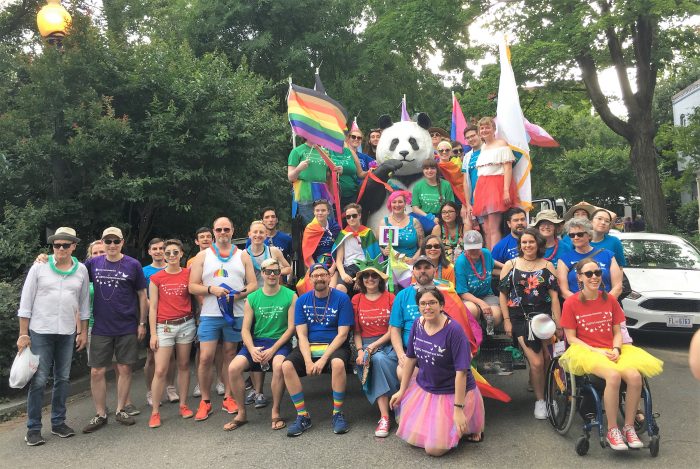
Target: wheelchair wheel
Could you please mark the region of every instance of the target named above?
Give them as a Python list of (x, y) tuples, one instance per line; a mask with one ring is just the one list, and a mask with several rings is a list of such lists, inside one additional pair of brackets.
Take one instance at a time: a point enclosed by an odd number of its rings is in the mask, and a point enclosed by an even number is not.
[(657, 457), (659, 452), (660, 440), (658, 435), (655, 435), (651, 437), (650, 441), (649, 446), (651, 457)]
[(545, 392), (545, 400), (548, 412), (548, 419), (557, 432), (562, 435), (567, 434), (573, 422), (577, 405), (576, 384), (574, 378), (560, 366), (558, 358), (554, 358), (551, 362), (547, 372)]
[(575, 446), (576, 452), (579, 456), (583, 456), (586, 455), (589, 449), (590, 445), (588, 438), (586, 436), (582, 436), (578, 438), (578, 439)]

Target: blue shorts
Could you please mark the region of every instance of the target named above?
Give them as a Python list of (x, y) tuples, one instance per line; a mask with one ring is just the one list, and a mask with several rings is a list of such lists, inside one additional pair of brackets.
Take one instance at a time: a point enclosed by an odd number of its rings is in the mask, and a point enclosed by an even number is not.
[[(247, 358), (250, 367), (250, 371), (262, 371), (259, 363), (254, 362), (246, 346), (243, 346), (240, 350), (237, 355)], [(257, 347), (261, 346), (265, 349), (269, 348), (274, 345), (277, 340), (268, 338), (260, 338), (256, 339), (253, 339), (253, 345)], [(287, 343), (281, 347), (275, 354), (275, 356), (279, 355), (286, 357), (290, 353), (292, 348), (291, 343)]]
[(204, 342), (219, 341), (222, 337), (224, 342), (241, 342), (242, 339), (241, 332), (243, 317), (236, 317), (233, 328), (228, 324), (223, 317), (219, 317), (201, 316), (198, 331), (198, 337), (200, 342)]

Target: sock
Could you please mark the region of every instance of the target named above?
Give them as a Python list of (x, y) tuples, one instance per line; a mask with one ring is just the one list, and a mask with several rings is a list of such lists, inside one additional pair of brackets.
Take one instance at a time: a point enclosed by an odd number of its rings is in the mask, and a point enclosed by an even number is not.
[(296, 409), (298, 415), (308, 417), (309, 415), (307, 410), (306, 410), (304, 397), (303, 392), (299, 392), (299, 393), (290, 396)]
[(333, 415), (334, 415), (342, 411), (343, 402), (344, 400), (345, 392), (339, 392), (333, 391), (332, 396), (333, 394)]

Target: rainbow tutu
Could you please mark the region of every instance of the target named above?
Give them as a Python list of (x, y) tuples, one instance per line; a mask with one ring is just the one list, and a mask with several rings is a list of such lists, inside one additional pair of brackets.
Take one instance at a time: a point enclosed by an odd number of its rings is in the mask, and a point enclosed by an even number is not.
[(579, 344), (572, 344), (559, 359), (564, 369), (575, 375), (579, 376), (587, 374), (595, 374), (593, 371), (601, 367), (613, 369), (621, 372), (630, 369), (636, 369), (643, 377), (652, 377), (661, 374), (663, 370), (663, 362), (642, 349), (633, 345), (625, 344), (621, 345), (621, 352), (619, 360), (616, 362), (611, 361), (604, 355)]
[[(413, 446), (435, 449), (450, 449), (456, 447), (462, 435), (458, 431), (454, 424), (454, 394), (433, 394), (422, 389), (413, 377), (396, 413), (396, 418), (399, 423), (397, 436)], [(484, 430), (485, 414), (482, 396), (478, 388), (474, 388), (466, 394), (463, 412), (466, 418), (467, 426), (466, 434), (479, 433)]]

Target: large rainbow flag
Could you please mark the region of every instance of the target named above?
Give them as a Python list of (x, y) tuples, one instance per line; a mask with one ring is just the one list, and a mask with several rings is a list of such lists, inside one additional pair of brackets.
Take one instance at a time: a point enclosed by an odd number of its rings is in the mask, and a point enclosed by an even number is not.
[(328, 96), (324, 92), (295, 85), (290, 83), (290, 87), (287, 100), (289, 121), (294, 133), (305, 138), (312, 143), (339, 153), (343, 151), (345, 135), (347, 130), (348, 114), (342, 105)]

